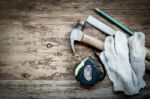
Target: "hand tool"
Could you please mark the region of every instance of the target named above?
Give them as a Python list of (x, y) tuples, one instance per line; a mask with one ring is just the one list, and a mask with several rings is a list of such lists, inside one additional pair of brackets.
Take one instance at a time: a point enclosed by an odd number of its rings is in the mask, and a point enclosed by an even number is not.
[(74, 42), (76, 41), (80, 41), (84, 43), (88, 44), (100, 50), (100, 49), (103, 50), (103, 42), (90, 36), (85, 34), (82, 32), (85, 22), (83, 21), (79, 21), (77, 25), (72, 31), (70, 35), (70, 37), (71, 47), (74, 53), (75, 53)]
[[(99, 30), (109, 35), (114, 35), (115, 34), (117, 30), (116, 30), (105, 24), (101, 21), (97, 19), (90, 15), (89, 16), (86, 21), (86, 22), (94, 27)], [(150, 51), (147, 47), (146, 49), (147, 55), (146, 56), (147, 60), (150, 60)]]
[(93, 85), (98, 81), (99, 81), (103, 80), (106, 74), (106, 72), (104, 66), (102, 65), (103, 72), (100, 70), (96, 64), (91, 56), (89, 56), (83, 60), (76, 66), (75, 71), (75, 76), (76, 80), (80, 82), (81, 85), (87, 88), (91, 87)]
[[(82, 31), (85, 23), (84, 21), (79, 21), (77, 25), (72, 31), (70, 35), (70, 37), (71, 47), (75, 55), (75, 51), (74, 46), (75, 41), (79, 41), (90, 45), (100, 50), (103, 50), (104, 49), (103, 42), (103, 41), (96, 39), (88, 35), (83, 33)], [(147, 60), (146, 63), (146, 67), (147, 65), (146, 69), (150, 70), (150, 65), (148, 64), (150, 64)], [(148, 55), (150, 55), (149, 53)]]
[(125, 26), (113, 18), (103, 11), (97, 8), (95, 8), (96, 12), (104, 17), (108, 20), (110, 21), (119, 27), (130, 35), (133, 35), (134, 33), (134, 32), (130, 30)]
[(109, 26), (104, 23), (100, 21), (94, 17), (90, 15), (89, 15), (86, 21), (86, 22), (94, 27), (100, 31), (105, 33), (109, 35), (114, 35), (116, 32), (116, 30), (112, 28), (109, 27), (111, 26)]

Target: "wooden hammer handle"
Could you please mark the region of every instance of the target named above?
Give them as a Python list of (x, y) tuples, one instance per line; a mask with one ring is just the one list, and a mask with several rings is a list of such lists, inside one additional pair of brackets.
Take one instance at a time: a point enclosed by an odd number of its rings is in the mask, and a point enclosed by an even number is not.
[[(104, 42), (100, 40), (94, 38), (88, 35), (84, 34), (82, 40), (81, 41), (94, 47), (100, 50), (104, 50)], [(145, 62), (146, 64), (146, 69), (150, 71), (150, 62), (146, 60)], [(146, 49), (147, 53), (146, 58), (149, 59), (150, 59), (150, 50), (148, 49)]]
[(100, 50), (104, 50), (104, 42), (100, 40), (94, 38), (88, 35), (84, 34), (81, 41), (94, 47)]
[(150, 51), (147, 47), (146, 49), (146, 58), (149, 62), (150, 60)]

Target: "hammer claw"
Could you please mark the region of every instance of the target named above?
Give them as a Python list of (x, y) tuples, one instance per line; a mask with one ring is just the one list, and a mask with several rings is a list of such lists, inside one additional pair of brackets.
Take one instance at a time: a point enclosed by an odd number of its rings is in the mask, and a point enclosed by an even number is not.
[(79, 21), (79, 22), (76, 28), (73, 29), (70, 35), (70, 37), (71, 47), (75, 55), (75, 50), (74, 45), (75, 41), (81, 41), (82, 38), (84, 34), (83, 35), (82, 29), (84, 25), (84, 22), (83, 21)]
[(74, 43), (74, 40), (70, 40), (71, 42), (71, 47), (75, 55)]

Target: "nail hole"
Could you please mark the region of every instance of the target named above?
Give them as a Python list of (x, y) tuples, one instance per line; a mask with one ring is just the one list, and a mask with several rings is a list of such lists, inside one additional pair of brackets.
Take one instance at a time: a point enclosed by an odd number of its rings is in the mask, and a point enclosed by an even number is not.
[(47, 46), (47, 48), (50, 48), (54, 46), (50, 43), (48, 43)]
[(29, 78), (31, 76), (29, 74), (25, 73), (21, 75), (25, 78)]
[(57, 51), (57, 56), (62, 56), (62, 53), (58, 52)]

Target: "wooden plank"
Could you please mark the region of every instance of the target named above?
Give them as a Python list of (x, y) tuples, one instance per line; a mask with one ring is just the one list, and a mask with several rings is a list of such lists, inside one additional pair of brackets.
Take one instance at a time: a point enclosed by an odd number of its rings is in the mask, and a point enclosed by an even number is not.
[[(51, 14), (32, 13), (28, 13), (29, 19), (25, 16), (20, 19), (14, 19), (2, 20), (0, 23), (1, 24), (0, 29), (0, 35), (1, 33), (0, 42), (0, 55), (1, 53), (0, 61), (1, 65), (0, 70), (0, 79), (38, 79), (43, 78), (52, 79), (52, 77), (57, 77), (54, 79), (73, 79), (73, 75), (69, 75), (70, 73), (73, 74), (73, 68), (76, 66), (73, 66), (88, 55), (94, 56), (92, 52), (93, 48), (87, 47), (89, 46), (76, 45), (76, 49), (77, 53), (76, 56), (72, 56), (73, 54), (71, 50), (69, 39), (69, 34), (76, 22), (72, 16), (71, 17), (72, 12), (70, 12), (66, 13), (64, 17), (69, 18), (70, 18), (70, 22), (63, 20), (55, 21), (62, 17), (55, 18), (58, 13), (62, 14), (59, 11), (56, 15), (54, 13), (52, 17)], [(132, 27), (136, 30), (147, 32), (147, 45), (149, 45), (148, 32), (150, 32), (150, 29), (145, 29), (145, 27), (149, 26), (149, 23), (143, 26), (142, 22), (143, 23), (149, 20), (149, 17), (141, 16), (140, 19), (141, 17), (140, 23), (138, 18), (132, 18), (127, 19), (128, 17), (131, 13), (129, 13), (123, 18), (118, 16), (124, 12), (122, 11), (116, 13), (116, 16), (113, 11), (111, 14), (115, 15), (116, 19), (127, 25)], [(85, 28), (85, 33), (90, 35), (99, 39), (104, 39), (105, 37), (103, 34), (91, 27), (87, 25)], [(97, 18), (102, 20), (113, 27), (117, 29), (118, 28), (114, 26), (108, 22), (97, 15), (95, 15)], [(47, 43), (50, 43), (52, 47), (51, 48), (47, 48)], [(137, 17), (138, 17), (137, 14), (142, 14), (137, 11), (135, 11)], [(78, 18), (83, 15), (78, 14), (75, 17), (75, 19), (78, 15)], [(89, 15), (87, 14), (83, 16), (86, 18)], [(150, 11), (143, 11), (143, 13), (147, 13)], [(25, 77), (24, 76), (25, 74), (29, 76)], [(83, 53), (84, 49), (85, 50), (87, 51)], [(62, 75), (60, 76), (55, 76), (57, 75)], [(16, 16), (20, 16), (20, 13), (19, 15)], [(54, 17), (51, 19), (49, 18)], [(67, 77), (65, 76), (68, 75)]]
[[(73, 98), (82, 98), (80, 99), (87, 98), (98, 98), (102, 99), (117, 98), (122, 98), (124, 99), (129, 98), (136, 99), (140, 99), (143, 97), (147, 99), (150, 99), (149, 94), (150, 96), (150, 90), (149, 92), (150, 86), (150, 82), (147, 82), (148, 85), (147, 85), (145, 89), (141, 91), (140, 95), (129, 97), (130, 96), (125, 96), (121, 93), (115, 93), (112, 91), (112, 87), (108, 86), (103, 86), (104, 83), (99, 83), (89, 89), (86, 89), (82, 87), (80, 87), (80, 85), (78, 82), (70, 80), (68, 81), (58, 81), (52, 80), (54, 81), (48, 80), (1, 80), (0, 85), (0, 98), (3, 99), (3, 97), (6, 99), (30, 99), (28, 98), (36, 99), (40, 99), (57, 98), (55, 99), (62, 98), (68, 99)], [(104, 82), (107, 83), (109, 82)]]
[(29, 0), (21, 1), (23, 0), (8, 1), (2, 0), (4, 1), (0, 3), (0, 8), (3, 9), (10, 9), (24, 10), (28, 11), (33, 10), (43, 11), (51, 9), (53, 10), (53, 9), (57, 10), (55, 8), (59, 9), (63, 8), (63, 12), (64, 10), (68, 10), (68, 8), (79, 10), (80, 9), (92, 9), (97, 6), (101, 8), (102, 9), (130, 9), (128, 10), (136, 9), (140, 9), (138, 10), (145, 9), (149, 9), (149, 0), (124, 0), (92, 0), (93, 1), (85, 0), (54, 0)]
[[(98, 15), (93, 11), (93, 7), (98, 7), (102, 9), (110, 15), (122, 23), (129, 27), (135, 31), (143, 31), (146, 35), (146, 45), (150, 48), (150, 27), (149, 29), (150, 23), (150, 11), (149, 0), (85, 0), (19, 0), (1, 0), (0, 5), (0, 14), (1, 12), (0, 21), (0, 86), (0, 99), (10, 99), (10, 97), (13, 99), (19, 98), (20, 99), (37, 98), (35, 99), (43, 98), (41, 99), (54, 98), (109, 98), (149, 98), (150, 90), (149, 86), (150, 75), (147, 73), (144, 78), (147, 82), (147, 86), (138, 96), (130, 97), (125, 96), (122, 94), (117, 94), (113, 93), (112, 89), (112, 85), (107, 76), (103, 81), (98, 83), (90, 89), (85, 89), (81, 87), (74, 77), (74, 72), (75, 64), (79, 62), (82, 59), (88, 56), (88, 55), (93, 56), (97, 64), (99, 64), (99, 60), (94, 56), (92, 52), (97, 50), (89, 46), (78, 43), (75, 46), (77, 54), (75, 55), (72, 53), (69, 40), (69, 34), (74, 26), (75, 26), (78, 19), (85, 20), (90, 14), (108, 24), (114, 28), (120, 30), (118, 28), (103, 18)], [(94, 37), (99, 39), (104, 40), (105, 36), (104, 34), (96, 30), (90, 26), (86, 25), (84, 32)], [(49, 48), (47, 48), (47, 44), (51, 44)]]

